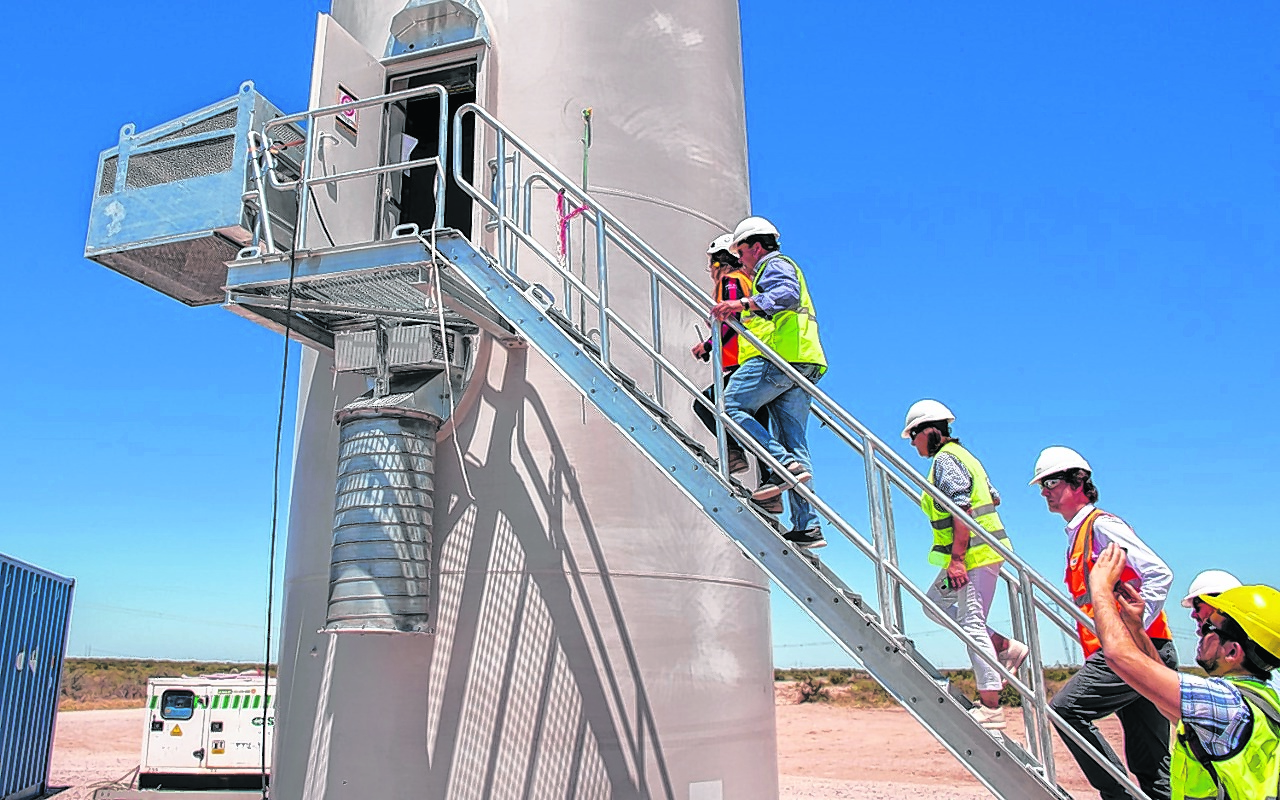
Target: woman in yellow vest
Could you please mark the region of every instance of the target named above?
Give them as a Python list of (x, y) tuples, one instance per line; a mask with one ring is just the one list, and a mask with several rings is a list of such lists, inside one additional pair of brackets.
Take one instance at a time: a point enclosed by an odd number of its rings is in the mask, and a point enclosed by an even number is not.
[[(989, 628), (986, 621), (994, 596), (1003, 559), (989, 544), (972, 540), (969, 530), (925, 492), (920, 506), (930, 521), (934, 535), (928, 561), (941, 569), (927, 596), (977, 641), (984, 653), (1015, 673), (1028, 655), (1028, 647)], [(913, 404), (908, 411), (902, 437), (911, 441), (920, 456), (933, 459), (927, 476), (931, 483), (965, 511), (1007, 549), (1011, 546), (996, 509), (1000, 499), (980, 462), (950, 435), (950, 424), (956, 418), (941, 402), (925, 399)], [(1003, 681), (997, 670), (971, 652), (970, 656), (981, 703), (969, 712), (987, 730), (1004, 730), (1006, 721), (998, 700)]]

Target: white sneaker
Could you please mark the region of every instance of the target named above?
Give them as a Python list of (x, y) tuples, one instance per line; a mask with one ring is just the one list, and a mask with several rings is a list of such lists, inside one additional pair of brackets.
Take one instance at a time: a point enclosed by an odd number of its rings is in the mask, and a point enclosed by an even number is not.
[(1011, 672), (1016, 674), (1021, 666), (1029, 655), (1029, 647), (1025, 644), (1009, 638), (1006, 649), (998, 654), (998, 661)]
[(988, 708), (980, 704), (970, 709), (968, 713), (987, 731), (1003, 731), (1007, 727), (1003, 707)]

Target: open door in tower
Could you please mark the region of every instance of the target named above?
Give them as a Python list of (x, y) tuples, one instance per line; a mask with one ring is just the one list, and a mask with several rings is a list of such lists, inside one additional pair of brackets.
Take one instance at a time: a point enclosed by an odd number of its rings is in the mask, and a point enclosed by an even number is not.
[[(447, 90), (448, 137), (454, 136), (453, 122), (458, 108), (476, 100), (478, 67), (475, 57), (463, 61), (428, 67), (418, 72), (393, 78), (389, 88), (392, 93), (434, 84)], [(430, 228), (436, 212), (435, 184), (436, 170), (430, 167), (418, 167), (399, 177), (399, 191), (395, 193), (392, 210), (400, 223), (415, 223), (423, 230)], [(409, 100), (403, 107), (403, 133), (401, 138), (405, 158), (428, 158), (435, 154), (440, 141), (439, 130), (440, 98), (431, 95)], [(458, 230), (470, 239), (472, 233), (473, 211), (471, 199), (453, 177), (453, 147), (449, 147), (443, 175), (445, 179), (445, 197), (444, 226)], [(461, 133), (462, 174), (467, 181), (472, 181), (474, 166), (474, 118), (467, 118)]]

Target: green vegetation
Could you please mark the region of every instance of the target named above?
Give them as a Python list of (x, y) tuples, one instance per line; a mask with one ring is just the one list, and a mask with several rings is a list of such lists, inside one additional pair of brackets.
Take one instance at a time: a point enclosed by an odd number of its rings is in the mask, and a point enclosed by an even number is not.
[[(176, 677), (235, 672), (251, 672), (259, 669), (260, 665), (230, 662), (213, 662), (80, 658), (69, 658), (64, 661), (59, 710), (77, 710), (142, 707), (145, 703), (147, 679), (153, 677)], [(274, 664), (270, 674), (276, 674)]]

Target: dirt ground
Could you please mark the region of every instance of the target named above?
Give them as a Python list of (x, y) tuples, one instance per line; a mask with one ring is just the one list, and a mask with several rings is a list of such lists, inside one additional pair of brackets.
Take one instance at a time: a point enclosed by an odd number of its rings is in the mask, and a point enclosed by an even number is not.
[[(812, 703), (803, 705), (781, 704), (777, 706), (778, 755), (782, 800), (799, 800), (803, 798), (885, 800), (926, 796), (943, 800), (966, 800), (992, 796), (906, 712), (900, 709), (854, 709)], [(1096, 797), (1068, 752), (1055, 736), (1055, 757), (1059, 783), (1076, 797)], [(1009, 727), (1006, 734), (1025, 744), (1021, 712), (1015, 709), (1005, 709)], [(1118, 752), (1123, 752), (1120, 727), (1113, 717), (1099, 725)]]
[[(925, 796), (942, 800), (966, 800), (991, 797), (988, 792), (905, 712), (898, 709), (876, 710), (842, 708), (823, 704), (792, 705), (783, 701), (777, 707), (778, 753), (782, 800), (823, 799), (895, 800)], [(57, 796), (61, 800), (91, 800), (94, 789), (129, 777), (138, 764), (144, 709), (61, 712), (59, 716), (52, 762), (51, 785), (71, 787)], [(1059, 782), (1078, 797), (1094, 797), (1071, 758), (1058, 743)], [(1021, 714), (1009, 708), (1009, 734), (1023, 741)], [(1119, 727), (1108, 719), (1103, 729), (1119, 751)]]
[(129, 779), (138, 765), (146, 710), (139, 708), (125, 710), (63, 711), (58, 714), (50, 774), (50, 787), (71, 787), (56, 796), (60, 800), (90, 800), (95, 789), (113, 784), (118, 779)]

